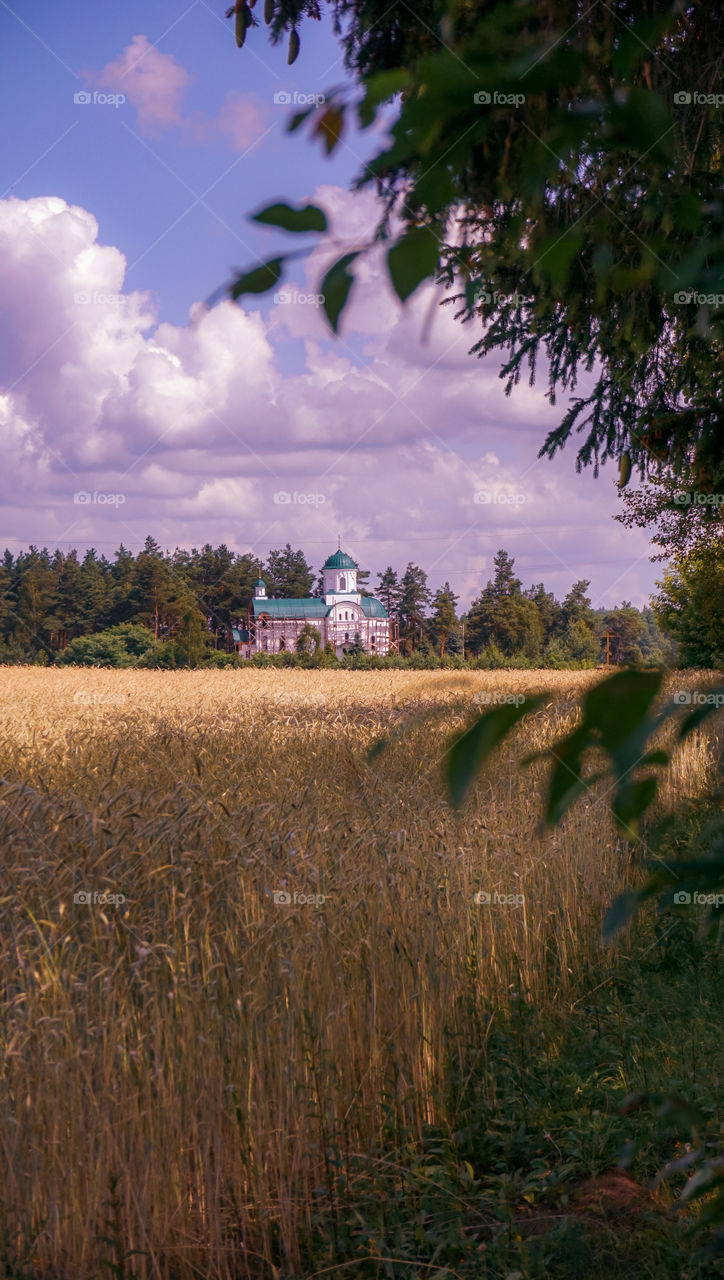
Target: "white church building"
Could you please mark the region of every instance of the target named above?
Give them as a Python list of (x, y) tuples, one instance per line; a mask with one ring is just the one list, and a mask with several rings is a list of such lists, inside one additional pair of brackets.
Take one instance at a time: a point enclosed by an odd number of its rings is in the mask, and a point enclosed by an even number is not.
[(339, 549), (327, 559), (322, 568), (323, 595), (319, 597), (277, 599), (267, 597), (265, 581), (260, 577), (256, 585), (254, 598), (250, 602), (246, 628), (233, 629), (234, 648), (244, 657), (252, 657), (255, 653), (295, 651), (299, 637), (306, 624), (320, 634), (320, 646), (331, 645), (337, 657), (342, 657), (358, 639), (367, 653), (385, 656), (397, 648), (396, 628), (381, 602), (374, 597), (362, 595), (357, 586), (358, 566), (350, 556)]

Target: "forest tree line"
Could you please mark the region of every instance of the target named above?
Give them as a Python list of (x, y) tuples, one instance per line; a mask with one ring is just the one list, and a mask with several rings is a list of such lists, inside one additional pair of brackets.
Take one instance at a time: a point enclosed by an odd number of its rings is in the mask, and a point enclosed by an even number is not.
[[(112, 651), (139, 658), (143, 645), (165, 646), (166, 665), (193, 665), (231, 649), (231, 628), (244, 619), (260, 572), (270, 597), (286, 598), (322, 595), (322, 582), (299, 548), (272, 549), (264, 561), (224, 546), (166, 552), (150, 536), (136, 555), (121, 545), (111, 561), (91, 548), (81, 557), (76, 550), (50, 552), (33, 546), (14, 557), (7, 549), (0, 565), (0, 661), (5, 663), (89, 661), (100, 649), (88, 639), (113, 632)], [(447, 581), (433, 589), (423, 568), (410, 561), (402, 573), (388, 565), (371, 584), (369, 570), (358, 572), (359, 590), (378, 597), (399, 627), (400, 655), (482, 659), (486, 665), (592, 666), (609, 658), (616, 663), (672, 663), (676, 646), (658, 626), (654, 610), (624, 603), (613, 609), (593, 609), (587, 580), (575, 581), (561, 602), (541, 582), (525, 588), (515, 573), (515, 561), (502, 549), (495, 555), (493, 575), (465, 611), (459, 609), (459, 598)]]

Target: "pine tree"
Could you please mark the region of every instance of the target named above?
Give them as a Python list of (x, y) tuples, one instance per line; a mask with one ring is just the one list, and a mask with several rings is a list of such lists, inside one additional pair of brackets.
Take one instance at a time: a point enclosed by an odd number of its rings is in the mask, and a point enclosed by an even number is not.
[(15, 612), (17, 624), (15, 631), (28, 657), (34, 658), (39, 654), (51, 656), (51, 633), (56, 622), (55, 616), (56, 600), (56, 583), (47, 549), (40, 551), (32, 544), (26, 555), (19, 556), (16, 565), (18, 580)]
[(197, 607), (190, 607), (184, 612), (178, 632), (175, 638), (175, 654), (177, 665), (184, 667), (197, 667), (208, 654), (208, 634), (204, 618)]
[(531, 661), (538, 661), (541, 654), (544, 634), (542, 621), (534, 602), (522, 592), (520, 580), (514, 575), (514, 560), (501, 548), (494, 558), (494, 576), (471, 605), (466, 630), (466, 639), (472, 652), (478, 652), (490, 645), (495, 645), (506, 657), (521, 653)]
[(418, 566), (410, 562), (401, 581), (398, 607), (400, 623), (400, 634), (406, 648), (410, 651), (422, 647), (426, 629), (426, 608), (430, 602), (431, 594), (427, 586), (427, 574)]
[(460, 634), (460, 626), (457, 615), (458, 598), (453, 592), (448, 581), (435, 594), (432, 601), (433, 612), (430, 621), (430, 632), (433, 643), (438, 649), (440, 657), (444, 657), (448, 648), (455, 649), (454, 637)]
[(82, 633), (83, 597), (85, 584), (81, 567), (78, 560), (77, 550), (73, 549), (65, 556), (58, 549), (52, 561), (52, 569), (55, 579), (55, 612), (56, 622), (55, 633), (51, 638), (51, 644), (54, 649), (62, 651), (69, 641)]
[(266, 581), (267, 593), (272, 598), (306, 598), (310, 597), (314, 580), (314, 574), (301, 550), (294, 550), (288, 542), (284, 549), (270, 551), (263, 575)]
[(112, 579), (110, 566), (104, 557), (98, 558), (95, 549), (90, 547), (82, 560), (80, 570), (82, 605), (81, 613), (82, 621), (82, 634), (89, 634), (101, 631), (112, 623)]
[(543, 629), (543, 637), (545, 644), (555, 635), (559, 634), (562, 629), (561, 607), (553, 593), (546, 590), (543, 583), (538, 583), (527, 589), (524, 594), (536, 607)]
[(388, 566), (383, 573), (378, 574), (378, 584), (376, 595), (384, 606), (389, 618), (398, 618), (401, 592), (397, 574), (392, 567)]
[(593, 625), (594, 613), (591, 605), (591, 601), (587, 594), (590, 584), (589, 580), (579, 580), (573, 584), (562, 603), (561, 612), (562, 629), (565, 630), (580, 621), (590, 627)]

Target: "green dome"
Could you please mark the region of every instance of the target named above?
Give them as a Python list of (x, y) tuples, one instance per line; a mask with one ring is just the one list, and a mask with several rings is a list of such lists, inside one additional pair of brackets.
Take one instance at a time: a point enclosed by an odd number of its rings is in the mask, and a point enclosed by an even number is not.
[(340, 550), (338, 550), (327, 559), (323, 566), (323, 570), (332, 569), (352, 569), (357, 570), (358, 566), (350, 556)]
[(257, 580), (256, 584), (256, 588), (261, 587), (265, 587), (265, 582), (261, 577)]

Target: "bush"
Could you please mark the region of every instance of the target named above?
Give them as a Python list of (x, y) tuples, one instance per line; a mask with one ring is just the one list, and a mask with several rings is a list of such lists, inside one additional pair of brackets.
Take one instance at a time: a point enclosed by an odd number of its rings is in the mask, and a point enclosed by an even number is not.
[(179, 660), (177, 645), (174, 640), (156, 642), (153, 649), (149, 651), (141, 657), (136, 665), (141, 668), (174, 669), (182, 664)]
[(143, 661), (151, 656), (161, 645), (153, 636), (149, 629), (139, 624), (123, 623), (98, 633), (73, 639), (55, 661), (58, 666), (72, 665), (123, 668), (150, 665)]
[(216, 669), (238, 669), (246, 665), (246, 660), (241, 658), (237, 653), (215, 652), (205, 659), (201, 665), (205, 668)]
[(506, 664), (506, 657), (497, 645), (491, 643), (484, 648), (477, 657), (471, 660), (471, 666), (475, 669), (498, 669), (503, 668)]
[[(253, 666), (263, 668), (274, 667), (279, 668), (284, 667), (285, 663), (284, 658), (289, 655), (282, 654), (264, 653), (255, 654), (249, 661)], [(293, 661), (285, 665), (294, 665)]]

